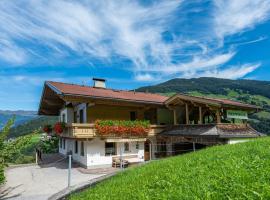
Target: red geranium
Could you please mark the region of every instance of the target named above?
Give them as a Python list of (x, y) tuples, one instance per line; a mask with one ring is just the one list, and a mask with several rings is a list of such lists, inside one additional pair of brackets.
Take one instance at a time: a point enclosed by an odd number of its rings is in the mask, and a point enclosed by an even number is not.
[(52, 132), (52, 126), (48, 124), (46, 125), (44, 125), (43, 130), (45, 132), (48, 134)]
[(57, 122), (54, 126), (54, 131), (57, 135), (61, 135), (59, 134), (63, 133), (64, 130), (66, 125), (64, 122)]
[(113, 135), (120, 137), (127, 136), (145, 136), (148, 134), (149, 130), (149, 122), (145, 121), (134, 121), (108, 120), (97, 120), (95, 123), (95, 128), (98, 134), (102, 136), (106, 136)]

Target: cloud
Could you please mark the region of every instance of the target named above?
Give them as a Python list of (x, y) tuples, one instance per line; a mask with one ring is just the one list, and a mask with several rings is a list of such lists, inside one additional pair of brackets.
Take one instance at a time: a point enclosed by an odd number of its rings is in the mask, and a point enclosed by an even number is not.
[(148, 74), (139, 74), (135, 76), (135, 80), (140, 81), (145, 81), (143, 82), (149, 81), (153, 81), (155, 79), (152, 75)]
[(231, 79), (236, 79), (244, 77), (248, 74), (252, 72), (262, 65), (259, 63), (255, 64), (247, 64), (236, 66), (232, 66), (225, 69), (219, 70), (217, 69), (213, 70), (205, 71), (196, 75), (198, 77), (213, 77)]
[[(188, 4), (188, 1), (181, 0), (163, 1), (152, 1), (146, 4), (135, 1), (124, 0), (114, 1), (107, 0), (103, 1), (74, 1), (60, 0), (36, 1), (32, 0), (19, 2), (4, 0), (0, 2), (0, 47), (0, 59), (19, 66), (34, 60), (53, 63), (53, 61), (63, 60), (67, 57), (75, 54), (81, 57), (106, 62), (111, 64), (116, 60), (128, 60), (131, 64), (124, 65), (126, 69), (133, 72), (135, 81), (152, 81), (166, 79), (173, 77), (197, 76), (204, 71), (219, 76), (228, 62), (232, 60), (237, 53), (237, 49), (230, 47), (224, 50), (223, 40), (226, 36), (239, 33), (251, 28), (267, 19), (270, 5), (266, 0), (258, 0), (255, 4), (252, 0), (240, 1), (214, 0), (213, 16), (207, 18), (209, 27), (207, 34), (212, 36), (206, 39), (185, 34), (185, 28), (174, 24), (183, 22), (189, 23), (189, 19), (181, 9), (184, 3)], [(246, 64), (241, 64), (242, 72), (246, 66), (246, 72), (257, 68), (251, 68)], [(197, 9), (196, 13), (204, 12), (204, 9)]]
[(215, 7), (214, 16), (214, 21), (215, 31), (218, 36), (222, 38), (228, 35), (237, 34), (242, 33), (242, 32), (252, 28), (256, 25), (263, 22), (269, 18), (270, 5), (269, 0), (214, 0)]

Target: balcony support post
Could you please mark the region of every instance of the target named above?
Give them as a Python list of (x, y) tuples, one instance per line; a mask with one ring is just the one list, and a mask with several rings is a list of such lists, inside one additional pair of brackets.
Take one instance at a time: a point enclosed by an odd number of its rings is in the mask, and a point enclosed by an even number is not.
[(190, 124), (189, 123), (189, 108), (187, 103), (185, 104), (186, 116), (186, 125)]
[(203, 107), (199, 106), (199, 120), (198, 124), (202, 124), (203, 123), (202, 114), (202, 108)]
[(174, 119), (174, 125), (177, 125), (177, 113), (176, 108), (173, 109)]

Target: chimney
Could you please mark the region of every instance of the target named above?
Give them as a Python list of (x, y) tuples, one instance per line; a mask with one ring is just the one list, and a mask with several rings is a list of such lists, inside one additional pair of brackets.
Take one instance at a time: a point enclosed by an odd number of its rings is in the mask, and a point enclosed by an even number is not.
[(94, 87), (97, 88), (106, 88), (106, 80), (105, 79), (97, 78), (93, 78), (94, 83)]

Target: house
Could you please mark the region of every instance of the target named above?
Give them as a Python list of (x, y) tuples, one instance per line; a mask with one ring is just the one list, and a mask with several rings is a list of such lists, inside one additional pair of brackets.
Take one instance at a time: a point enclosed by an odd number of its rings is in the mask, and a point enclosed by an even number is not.
[[(171, 97), (143, 92), (116, 90), (106, 88), (106, 83), (104, 79), (94, 79), (94, 87), (49, 81), (45, 82), (38, 112), (39, 115), (48, 115), (59, 116), (59, 120), (66, 123), (66, 127), (60, 137), (59, 152), (62, 154), (72, 153), (74, 160), (87, 168), (91, 168), (103, 166), (111, 166), (113, 158), (122, 155), (131, 162), (141, 162), (166, 156), (175, 155), (208, 146), (220, 144), (243, 142), (250, 138), (258, 137), (262, 135), (250, 127), (247, 122), (249, 113), (258, 111), (258, 107), (230, 100), (201, 97), (196, 97), (183, 94), (177, 94)], [(145, 134), (131, 134), (131, 132), (121, 135), (111, 132), (108, 134), (101, 134), (96, 127), (98, 120), (119, 120), (124, 123), (125, 121), (129, 123), (134, 122), (139, 123), (144, 120), (150, 121)]]

